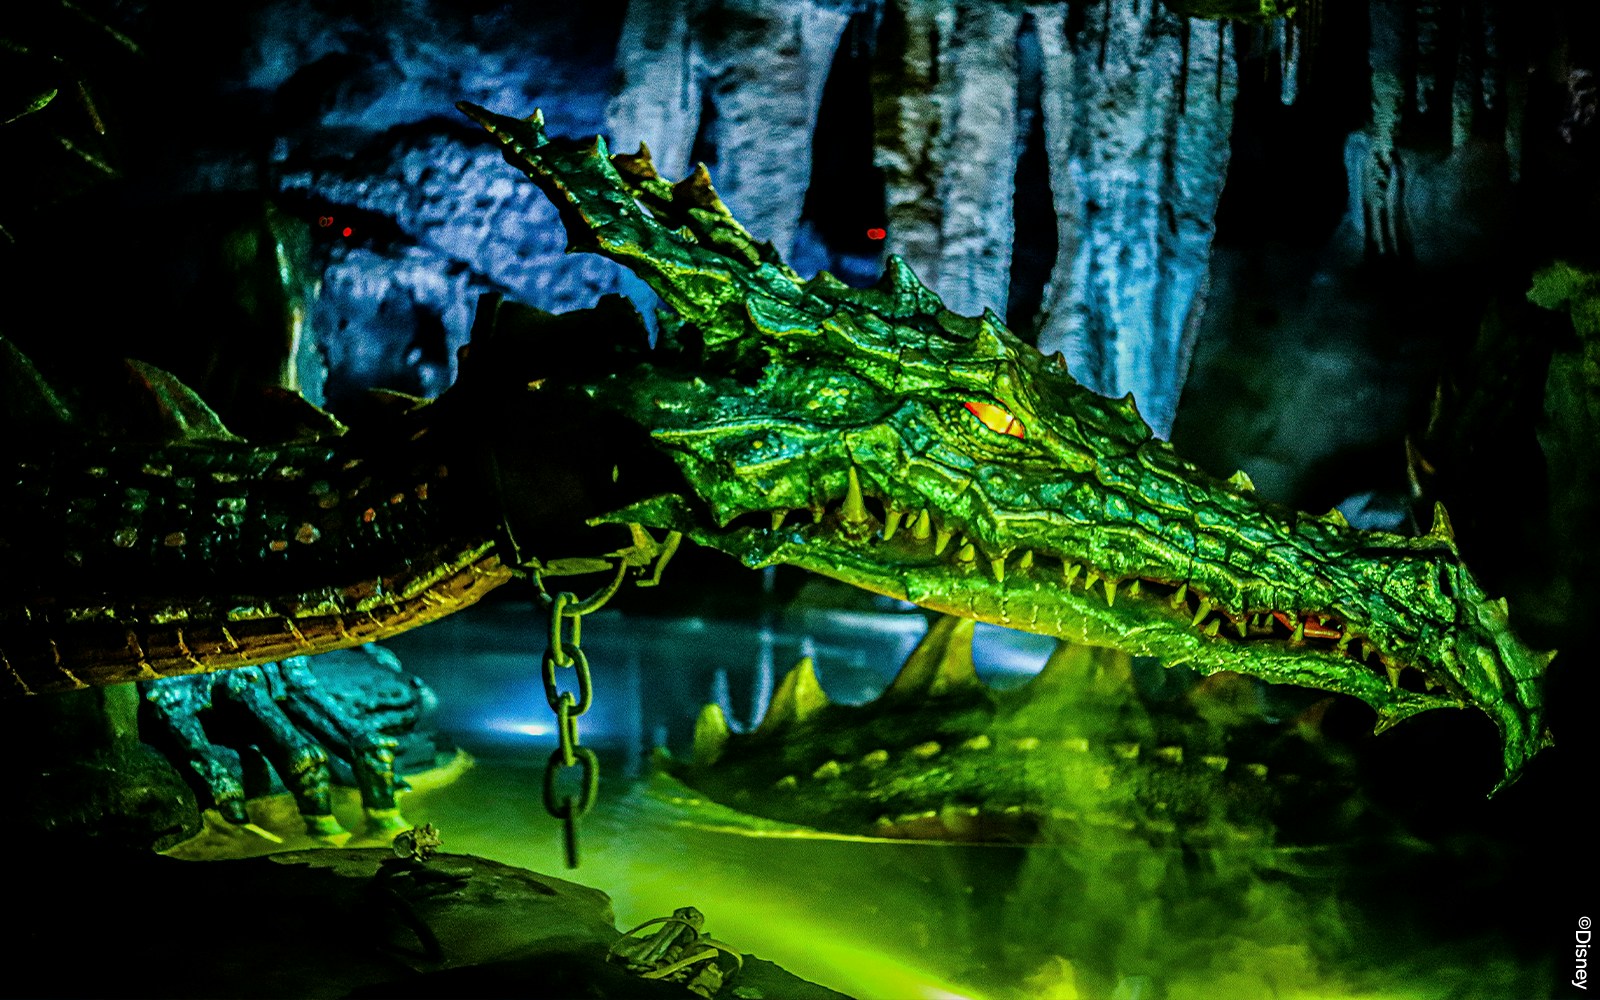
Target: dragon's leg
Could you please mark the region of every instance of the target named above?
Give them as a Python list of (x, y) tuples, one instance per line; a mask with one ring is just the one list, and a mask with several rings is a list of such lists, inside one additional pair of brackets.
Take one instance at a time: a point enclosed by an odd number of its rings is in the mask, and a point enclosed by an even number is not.
[(325, 692), (303, 656), (282, 661), (280, 671), (285, 690), (284, 707), (289, 716), (307, 733), (350, 763), (365, 811), (367, 824), (363, 836), (388, 841), (411, 825), (403, 819), (396, 803), (396, 793), (407, 786), (396, 774), (395, 751), (399, 741), (382, 733), (375, 725), (357, 718), (335, 698)]
[(217, 809), (226, 820), (236, 825), (249, 822), (245, 807), (245, 794), (240, 757), (234, 749), (212, 743), (198, 715), (211, 707), (214, 677), (207, 675), (190, 675), (141, 684), (143, 697), (151, 707), (151, 715), (166, 731), (182, 759), (209, 791)]
[(225, 698), (244, 710), (252, 740), (272, 765), (296, 801), (309, 833), (313, 838), (332, 844), (341, 844), (350, 837), (331, 814), (331, 780), (328, 752), (292, 722), (278, 705), (277, 699), (281, 692), (281, 675), (275, 664), (265, 667), (247, 667), (226, 671), (215, 685), (213, 698)]

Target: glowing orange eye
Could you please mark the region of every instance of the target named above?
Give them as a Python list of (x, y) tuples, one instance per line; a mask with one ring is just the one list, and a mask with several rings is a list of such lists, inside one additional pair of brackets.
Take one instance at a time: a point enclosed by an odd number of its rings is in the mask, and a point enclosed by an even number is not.
[(1022, 423), (1010, 412), (995, 404), (982, 401), (969, 401), (964, 404), (966, 409), (970, 412), (986, 427), (995, 432), (1023, 439), (1025, 435)]

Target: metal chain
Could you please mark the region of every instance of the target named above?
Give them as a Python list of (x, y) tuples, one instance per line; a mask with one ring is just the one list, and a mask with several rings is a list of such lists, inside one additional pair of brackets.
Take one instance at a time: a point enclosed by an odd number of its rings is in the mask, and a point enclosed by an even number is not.
[[(578, 719), (592, 708), (593, 692), (589, 664), (581, 645), (581, 617), (604, 606), (621, 586), (627, 566), (619, 561), (616, 574), (610, 584), (581, 602), (572, 592), (546, 593), (539, 573), (533, 573), (540, 607), (548, 613), (547, 645), (541, 660), (541, 673), (546, 699), (557, 720), (558, 746), (546, 762), (543, 784), (543, 804), (551, 816), (562, 821), (567, 868), (579, 866), (578, 820), (594, 805), (599, 779), (598, 760), (593, 751), (579, 745)], [(556, 787), (558, 772), (576, 766), (580, 768), (579, 791), (557, 798)], [(559, 690), (556, 671), (563, 668), (575, 668), (577, 693)]]

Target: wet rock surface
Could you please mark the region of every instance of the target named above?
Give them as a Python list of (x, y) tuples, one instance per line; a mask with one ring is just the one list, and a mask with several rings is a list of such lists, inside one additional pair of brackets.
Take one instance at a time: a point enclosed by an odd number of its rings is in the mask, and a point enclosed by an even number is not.
[[(294, 997), (694, 997), (681, 986), (643, 981), (604, 961), (607, 947), (619, 936), (606, 893), (579, 884), (466, 855), (439, 855), (424, 867), (426, 875), (396, 874), (375, 878), (394, 853), (381, 849), (294, 852), (250, 860), (195, 863), (156, 857), (58, 859), (12, 898), (35, 918), (20, 932), (8, 971), (8, 990), (34, 996)], [(726, 996), (832, 1000), (843, 995), (798, 979), (768, 963), (747, 958), (743, 973), (723, 988)], [(84, 898), (113, 900), (128, 922), (118, 928), (103, 908), (92, 915), (84, 912)], [(63, 933), (63, 927), (100, 927), (90, 934)]]

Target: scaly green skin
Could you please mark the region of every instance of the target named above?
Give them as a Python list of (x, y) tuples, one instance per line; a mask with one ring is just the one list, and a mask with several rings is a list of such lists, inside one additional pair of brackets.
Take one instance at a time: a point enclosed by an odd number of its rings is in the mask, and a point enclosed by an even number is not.
[[(560, 211), (573, 250), (597, 251), (647, 280), (671, 311), (663, 320), (664, 351), (585, 389), (585, 396), (640, 425), (676, 464), (686, 487), (602, 518), (679, 530), (754, 567), (788, 563), (936, 610), (1192, 666), (1351, 695), (1377, 710), (1379, 730), (1426, 709), (1474, 706), (1493, 719), (1503, 738), (1504, 787), (1547, 742), (1539, 684), (1550, 655), (1533, 652), (1512, 634), (1504, 601), (1490, 601), (1463, 563), (1441, 509), (1432, 532), (1418, 538), (1352, 530), (1338, 516), (1313, 517), (1262, 501), (1241, 475), (1223, 483), (1184, 461), (1149, 433), (1131, 401), (1101, 398), (1078, 385), (1060, 363), (1024, 345), (991, 312), (974, 319), (953, 314), (895, 257), (875, 289), (852, 289), (825, 273), (804, 281), (734, 222), (702, 171), (675, 187), (658, 178), (645, 155), (611, 157), (603, 141), (549, 140), (538, 115), (524, 121), (459, 104), (504, 145), (504, 155), (545, 191)], [(998, 433), (967, 411), (966, 403), (988, 403), (1016, 418), (1024, 437)]]
[(704, 797), (747, 813), (839, 834), (890, 838), (1028, 842), (1081, 837), (1095, 828), (1190, 845), (1232, 846), (1276, 843), (1280, 820), (1285, 841), (1330, 840), (1354, 817), (1347, 775), (1293, 724), (1269, 725), (1253, 707), (1255, 689), (1242, 679), (1204, 685), (1154, 713), (1137, 694), (1127, 653), (1063, 644), (1036, 677), (1018, 691), (995, 691), (977, 680), (972, 660), (973, 621), (945, 616), (935, 623), (883, 696), (867, 706), (830, 705), (807, 658), (785, 676), (755, 733), (732, 734), (718, 706), (706, 705), (697, 724), (692, 759), (664, 759), (665, 769)]

